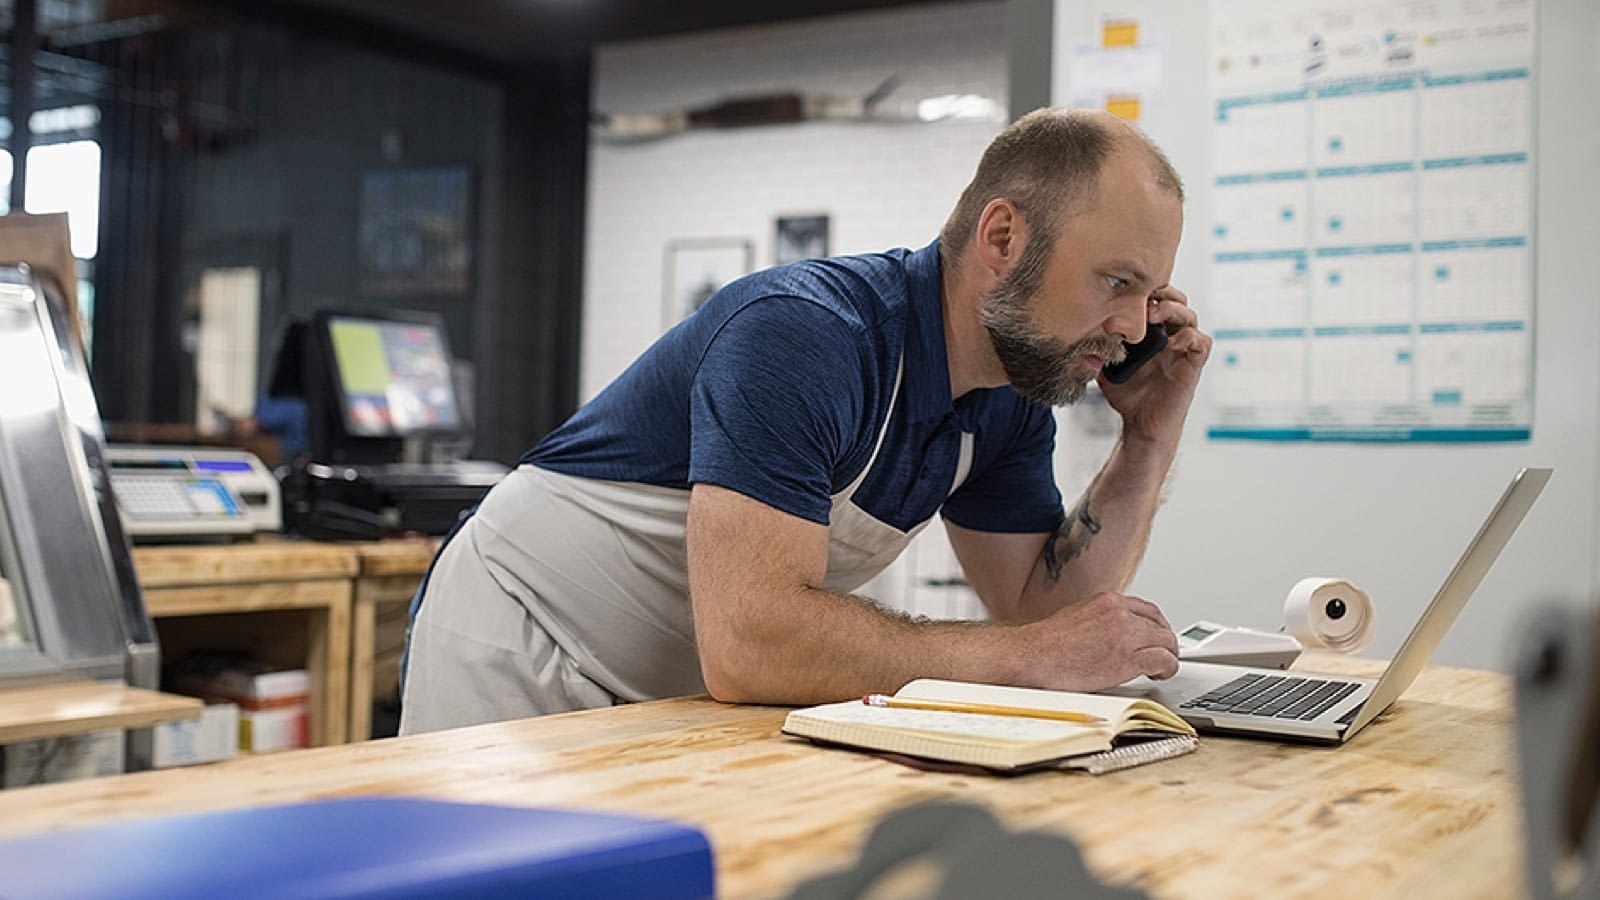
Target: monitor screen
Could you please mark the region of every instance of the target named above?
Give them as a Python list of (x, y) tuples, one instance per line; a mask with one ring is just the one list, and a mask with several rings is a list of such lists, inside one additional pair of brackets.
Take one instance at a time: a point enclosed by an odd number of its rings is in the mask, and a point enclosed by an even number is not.
[(402, 437), (408, 435), (459, 431), (462, 425), (451, 375), (451, 361), (441, 326), (436, 321), (369, 318), (350, 315), (330, 315), (326, 320), (344, 426), (348, 435), (362, 437)]

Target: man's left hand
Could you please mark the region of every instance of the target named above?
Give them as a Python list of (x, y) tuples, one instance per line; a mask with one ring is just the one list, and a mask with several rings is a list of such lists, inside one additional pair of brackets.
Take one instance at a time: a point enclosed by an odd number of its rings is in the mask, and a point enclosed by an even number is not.
[(1109, 404), (1122, 418), (1124, 439), (1131, 438), (1172, 445), (1177, 443), (1201, 373), (1213, 346), (1213, 338), (1199, 329), (1197, 314), (1189, 307), (1187, 296), (1175, 287), (1167, 286), (1152, 293), (1147, 321), (1150, 328), (1163, 327), (1168, 331), (1168, 346), (1151, 361), (1140, 368), (1128, 382), (1118, 385), (1101, 378), (1099, 385)]

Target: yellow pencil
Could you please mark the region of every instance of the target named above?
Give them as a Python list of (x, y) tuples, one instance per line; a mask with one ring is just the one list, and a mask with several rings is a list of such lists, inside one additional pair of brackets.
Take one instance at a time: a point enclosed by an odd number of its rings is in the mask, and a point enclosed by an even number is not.
[(863, 697), (862, 702), (866, 705), (879, 707), (927, 710), (1022, 717), (1065, 721), (1088, 724), (1099, 724), (1105, 721), (1102, 717), (1075, 711), (1065, 711), (989, 704), (905, 699), (883, 694), (870, 694)]

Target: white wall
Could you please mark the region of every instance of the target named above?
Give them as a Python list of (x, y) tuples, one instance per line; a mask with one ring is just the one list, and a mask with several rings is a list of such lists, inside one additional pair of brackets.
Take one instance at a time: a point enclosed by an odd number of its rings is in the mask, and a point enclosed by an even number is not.
[[(990, 139), (1004, 126), (999, 120), (918, 124), (807, 123), (688, 133), (652, 143), (620, 145), (594, 141), (591, 152), (580, 391), (585, 400), (604, 386), (660, 334), (665, 246), (677, 239), (739, 237), (754, 241), (754, 268), (772, 265), (775, 216), (823, 212), (831, 216), (831, 253), (873, 252), (899, 246), (920, 247), (935, 236)], [(933, 5), (606, 45), (597, 52), (592, 105), (600, 113), (647, 113), (705, 106), (733, 97), (788, 90), (860, 97), (894, 73), (902, 80), (886, 102), (893, 105), (950, 93), (979, 93), (1005, 105), (1004, 5), (992, 2)]]
[[(1600, 116), (1593, 94), (1600, 81), (1600, 5), (1590, 0), (1542, 0), (1538, 12), (1536, 146), (1536, 402), (1531, 442), (1469, 445), (1256, 444), (1208, 441), (1204, 430), (1212, 412), (1204, 391), (1193, 409), (1168, 503), (1159, 514), (1149, 552), (1132, 590), (1160, 603), (1177, 626), (1199, 618), (1269, 627), (1278, 625), (1283, 595), (1300, 576), (1344, 575), (1369, 589), (1379, 609), (1378, 636), (1365, 655), (1392, 655), (1514, 471), (1524, 464), (1554, 465), (1557, 473), (1435, 657), (1435, 662), (1505, 669), (1526, 611), (1543, 597), (1589, 602), (1597, 588), (1597, 487), (1600, 300), (1593, 275), (1600, 187), (1593, 148), (1600, 144)], [(1168, 0), (1055, 0), (1055, 98), (1070, 96), (1062, 61), (1073, 47), (1092, 43), (1102, 14), (1132, 14), (1167, 47), (1164, 103), (1150, 130), (1184, 176), (1189, 195), (1186, 234), (1174, 277), (1205, 320), (1211, 209), (1206, 47), (1209, 3)]]
[[(1005, 124), (995, 121), (951, 121), (910, 124), (811, 123), (689, 133), (650, 143), (623, 145), (594, 142), (591, 150), (580, 393), (585, 400), (597, 393), (661, 333), (666, 244), (676, 239), (737, 237), (754, 242), (754, 269), (773, 264), (774, 219), (778, 215), (824, 213), (831, 217), (831, 253), (873, 252), (900, 246), (920, 247), (935, 237), (990, 140)], [(706, 106), (731, 97), (786, 90), (862, 97), (892, 74), (901, 80), (885, 104), (905, 111), (919, 99), (954, 93), (977, 93), (1005, 106), (1007, 86), (1003, 3), (948, 3), (607, 45), (596, 55), (593, 108), (603, 113), (648, 113)], [(889, 603), (936, 616), (973, 615), (979, 608), (969, 592), (960, 588), (914, 589), (928, 578), (946, 579), (959, 571), (936, 522), (897, 566), (863, 592)]]

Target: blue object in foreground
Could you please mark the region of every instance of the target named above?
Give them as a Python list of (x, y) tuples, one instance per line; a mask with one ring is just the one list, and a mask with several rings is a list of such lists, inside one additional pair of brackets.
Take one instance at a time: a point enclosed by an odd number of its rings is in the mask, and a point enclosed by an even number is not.
[(1, 893), (8, 898), (338, 898), (465, 897), (708, 898), (715, 895), (710, 845), (699, 829), (656, 820), (609, 814), (467, 804), (392, 797), (342, 799), (128, 821), (0, 841)]

